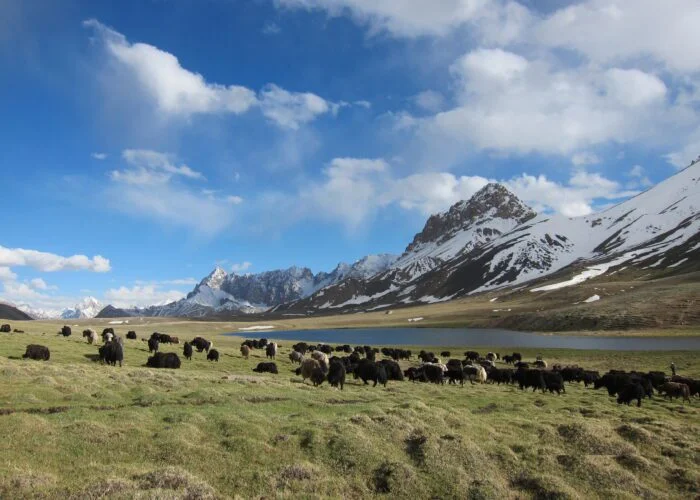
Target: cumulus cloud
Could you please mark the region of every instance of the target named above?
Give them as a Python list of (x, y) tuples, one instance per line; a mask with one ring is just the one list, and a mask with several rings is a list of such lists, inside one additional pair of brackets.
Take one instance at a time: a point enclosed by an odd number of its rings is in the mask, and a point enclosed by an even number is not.
[(389, 164), (381, 159), (335, 158), (325, 170), (325, 181), (315, 184), (299, 193), (298, 198), (289, 204), (301, 206), (306, 217), (339, 222), (351, 231), (357, 230), (379, 210), (393, 205), (409, 211), (416, 211), (424, 216), (444, 211), (456, 202), (469, 199), (473, 194), (490, 182), (500, 182), (539, 212), (553, 212), (572, 217), (591, 214), (602, 202), (623, 199), (637, 194), (638, 190), (625, 188), (619, 183), (601, 175), (583, 170), (574, 170), (566, 183), (553, 181), (545, 176), (524, 174), (506, 179), (491, 179), (480, 176), (459, 176), (446, 172), (418, 173), (402, 177), (393, 175)]
[(536, 152), (548, 154), (565, 154), (611, 141), (628, 142), (652, 135), (665, 104), (666, 87), (658, 77), (641, 71), (614, 68), (607, 70), (591, 68), (558, 68), (543, 60), (529, 60), (520, 55), (499, 49), (476, 49), (461, 57), (450, 68), (457, 84), (457, 95), (461, 104), (450, 110), (439, 113), (423, 127), (425, 137), (439, 136), (466, 141), (474, 148), (521, 154)]
[(573, 155), (571, 161), (573, 165), (578, 166), (592, 165), (600, 163), (599, 157), (595, 154), (591, 152), (580, 152)]
[(417, 94), (414, 98), (415, 104), (422, 110), (435, 113), (442, 110), (445, 104), (445, 98), (441, 93), (431, 90), (427, 90)]
[(281, 128), (296, 130), (301, 126), (330, 111), (334, 114), (343, 105), (328, 101), (310, 92), (290, 92), (272, 84), (266, 86), (258, 93), (242, 85), (224, 85), (207, 82), (204, 76), (183, 67), (175, 55), (145, 43), (130, 43), (125, 36), (94, 19), (89, 19), (82, 24), (95, 32), (110, 58), (133, 77), (144, 95), (154, 103), (157, 110), (164, 116), (188, 118), (197, 114), (217, 114), (226, 113), (241, 115), (258, 106), (265, 117)]
[(312, 93), (296, 93), (287, 91), (275, 85), (270, 84), (263, 89), (260, 94), (260, 104), (263, 115), (282, 127), (296, 130), (303, 124), (311, 121), (318, 116), (329, 112), (331, 108), (330, 104), (322, 98)]
[(284, 7), (326, 11), (331, 17), (348, 13), (359, 23), (369, 26), (372, 33), (385, 32), (402, 37), (413, 37), (427, 35), (443, 35), (484, 13), (489, 8), (498, 2), (491, 0), (446, 0), (431, 2), (420, 0), (400, 0), (382, 1), (360, 0), (276, 0), (276, 4)]
[(93, 152), (91, 155), (92, 158), (98, 160), (104, 160), (109, 156), (105, 153)]
[(156, 285), (147, 285), (141, 286), (137, 285), (130, 288), (123, 286), (106, 290), (104, 296), (105, 300), (115, 306), (120, 308), (141, 307), (146, 307), (151, 305), (164, 304), (176, 301), (185, 297), (184, 293), (174, 290), (162, 290)]
[(241, 263), (234, 263), (231, 267), (231, 271), (234, 273), (238, 274), (243, 273), (252, 267), (252, 263), (248, 261), (245, 261)]
[(12, 281), (16, 280), (17, 276), (9, 267), (4, 266), (0, 266), (0, 282), (11, 281)]
[(651, 187), (653, 184), (651, 180), (647, 177), (645, 169), (640, 165), (635, 165), (627, 172), (627, 176), (631, 180), (627, 183), (627, 187), (631, 189), (640, 188), (638, 187), (646, 188)]
[(16, 248), (13, 249), (0, 246), (0, 268), (5, 267), (27, 266), (45, 272), (51, 272), (71, 270), (86, 270), (101, 273), (110, 271), (110, 261), (99, 255), (90, 258), (84, 255), (75, 255), (67, 257), (45, 252)]
[(534, 34), (535, 39), (545, 46), (568, 48), (577, 51), (591, 60), (601, 63), (615, 64), (621, 61), (650, 58), (670, 69), (683, 72), (700, 70), (700, 54), (688, 48), (700, 46), (700, 32), (697, 28), (700, 23), (700, 4), (694, 0), (669, 0), (661, 3), (656, 0), (617, 0), (613, 3), (608, 0), (588, 0), (558, 10), (537, 25)]

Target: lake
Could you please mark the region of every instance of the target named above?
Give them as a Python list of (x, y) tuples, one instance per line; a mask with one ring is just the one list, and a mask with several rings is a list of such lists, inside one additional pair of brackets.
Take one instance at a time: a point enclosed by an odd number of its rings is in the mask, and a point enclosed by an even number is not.
[(255, 339), (264, 337), (280, 340), (300, 340), (316, 343), (386, 346), (413, 345), (462, 347), (473, 346), (546, 348), (558, 348), (588, 350), (660, 351), (677, 350), (700, 350), (700, 337), (610, 337), (542, 335), (515, 331), (487, 329), (413, 328), (367, 328), (363, 329), (329, 329), (315, 330), (235, 332), (226, 334)]

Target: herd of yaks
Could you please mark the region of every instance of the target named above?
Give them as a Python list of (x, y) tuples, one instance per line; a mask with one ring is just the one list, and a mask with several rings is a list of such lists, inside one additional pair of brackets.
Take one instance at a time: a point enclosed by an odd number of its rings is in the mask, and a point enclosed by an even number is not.
[[(301, 342), (293, 345), (289, 356), (290, 362), (300, 364), (295, 373), (319, 386), (325, 382), (342, 390), (348, 373), (368, 384), (385, 386), (390, 380), (463, 385), (466, 380), (472, 383), (517, 384), (521, 390), (528, 389), (560, 394), (565, 392), (565, 383), (578, 382), (596, 389), (605, 387), (610, 396), (616, 396), (619, 404), (629, 404), (636, 400), (639, 407), (644, 398), (652, 398), (654, 391), (671, 399), (677, 396), (690, 403), (690, 396), (700, 396), (700, 380), (674, 375), (670, 377), (659, 371), (644, 372), (612, 370), (602, 375), (597, 371), (587, 370), (580, 367), (555, 365), (548, 369), (547, 363), (539, 355), (533, 363), (524, 362), (521, 354), (516, 352), (501, 357), (498, 353), (489, 352), (483, 358), (477, 351), (465, 351), (465, 360), (449, 359), (445, 364), (431, 352), (421, 351), (417, 356), (421, 364), (401, 370), (398, 361), (412, 359), (412, 351), (398, 348), (340, 345), (334, 348), (326, 344), (312, 345)], [(180, 344), (179, 338), (155, 332), (145, 341), (152, 355), (147, 359), (146, 367), (180, 369), (181, 361), (177, 354), (172, 352), (159, 352), (159, 344)], [(258, 340), (245, 340), (240, 347), (241, 355), (247, 360), (253, 349), (262, 349), (271, 361), (261, 362), (253, 370), (260, 373), (279, 373), (275, 360), (279, 350), (278, 345), (263, 338)], [(103, 363), (122, 366), (123, 358), (123, 339), (115, 334), (113, 328), (105, 328), (101, 335), (103, 343), (98, 350), (99, 360)], [(184, 342), (183, 357), (191, 359), (195, 349), (200, 353), (205, 351), (209, 361), (219, 361), (219, 353), (210, 341), (198, 336), (188, 342)], [(27, 346), (24, 358), (48, 361), (50, 354), (48, 347), (32, 344)], [(98, 335), (93, 329), (83, 330), (83, 336), (91, 344), (98, 342)], [(70, 326), (64, 326), (58, 334), (68, 337), (73, 333)], [(10, 324), (0, 325), (0, 332), (11, 332)], [(136, 332), (129, 331), (125, 337), (136, 340)], [(450, 358), (452, 353), (444, 350), (439, 356)], [(496, 367), (498, 360), (513, 367)], [(380, 352), (385, 358), (377, 361), (376, 357)]]

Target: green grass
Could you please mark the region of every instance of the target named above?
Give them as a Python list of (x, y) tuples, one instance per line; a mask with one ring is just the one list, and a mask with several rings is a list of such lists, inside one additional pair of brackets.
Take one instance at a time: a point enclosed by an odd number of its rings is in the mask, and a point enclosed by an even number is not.
[[(692, 498), (700, 494), (700, 399), (689, 405), (660, 399), (644, 400), (642, 408), (618, 406), (604, 391), (595, 391), (572, 384), (562, 396), (535, 394), (504, 386), (478, 385), (461, 387), (391, 382), (387, 389), (362, 386), (351, 379), (342, 392), (325, 385), (316, 389), (296, 378), (288, 361), (289, 341), (277, 359), (280, 375), (258, 375), (250, 370), (265, 356), (258, 351), (247, 361), (238, 354), (239, 339), (218, 335), (220, 325), (170, 323), (168, 328), (148, 327), (187, 339), (199, 333), (211, 339), (222, 354), (219, 364), (207, 362), (201, 353), (177, 371), (146, 369), (147, 349), (144, 342), (126, 340), (124, 368), (101, 366), (87, 358), (97, 352), (76, 334), (67, 339), (56, 336), (48, 323), (21, 324), (28, 334), (0, 334), (0, 498), (257, 498), (361, 497), (422, 498)], [(593, 368), (666, 369), (672, 359), (684, 375), (700, 376), (694, 353), (607, 352), (539, 349), (549, 362), (574, 363)], [(52, 359), (46, 363), (19, 359), (30, 342), (49, 346)], [(534, 357), (535, 350), (519, 349), (527, 357)], [(164, 350), (181, 351), (181, 346), (166, 346)]]

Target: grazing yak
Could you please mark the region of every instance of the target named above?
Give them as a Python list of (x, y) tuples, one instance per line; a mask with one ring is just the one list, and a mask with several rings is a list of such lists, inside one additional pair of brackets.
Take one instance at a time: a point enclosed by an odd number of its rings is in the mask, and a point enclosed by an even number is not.
[(564, 380), (562, 376), (559, 372), (549, 371), (544, 371), (543, 376), (546, 388), (551, 393), (557, 392), (558, 395), (564, 392), (565, 394)]
[(250, 348), (248, 345), (244, 344), (240, 346), (240, 350), (241, 354), (245, 359), (248, 359), (250, 352)]
[(147, 361), (147, 366), (153, 368), (161, 368), (176, 369), (180, 368), (181, 364), (179, 357), (174, 353), (168, 353), (156, 352), (154, 356), (149, 357)]
[(276, 363), (272, 362), (259, 362), (257, 367), (252, 370), (259, 373), (269, 373), (278, 374), (278, 369)]
[(105, 344), (99, 348), (99, 355), (101, 361), (115, 367), (117, 362), (121, 368), (124, 356), (123, 353), (123, 347), (121, 343), (115, 339)]
[(398, 362), (392, 360), (385, 359), (378, 362), (383, 365), (386, 371), (388, 380), (403, 381), (404, 377), (399, 365)]
[(520, 368), (514, 373), (514, 378), (518, 383), (521, 390), (532, 387), (534, 393), (538, 388), (544, 393), (547, 389), (542, 370), (528, 369)]
[(87, 329), (83, 331), (83, 338), (87, 338), (87, 342), (90, 344), (94, 344), (97, 343), (98, 337), (97, 333), (95, 330), (91, 329)]
[(26, 358), (36, 360), (41, 360), (46, 361), (50, 359), (50, 352), (48, 348), (40, 345), (31, 344), (27, 345), (25, 353), (22, 358)]
[(158, 340), (152, 337), (148, 339), (148, 343), (149, 353), (155, 352), (157, 353), (159, 349), (159, 344)]
[(115, 336), (114, 331), (112, 328), (108, 328), (103, 330), (102, 337), (103, 343), (106, 343), (111, 342), (114, 337)]
[(682, 383), (674, 382), (667, 382), (662, 385), (658, 388), (659, 394), (663, 394), (670, 399), (672, 399), (675, 397), (681, 397), (685, 401), (690, 402), (690, 390), (688, 385)]
[(320, 366), (313, 369), (310, 376), (310, 379), (314, 386), (315, 387), (319, 386), (325, 381), (327, 370)]
[(178, 344), (179, 344), (179, 339), (176, 337), (171, 336), (167, 334), (157, 333), (159, 332), (154, 332), (150, 337), (156, 339), (159, 343)]
[(627, 382), (620, 388), (619, 393), (617, 400), (617, 404), (625, 404), (630, 405), (631, 402), (636, 399), (637, 401), (637, 406), (641, 408), (641, 400), (645, 397), (646, 393), (645, 388), (640, 384), (636, 382)]
[(193, 350), (192, 346), (189, 342), (185, 342), (183, 348), (183, 353), (184, 357), (188, 360), (191, 360), (193, 354)]
[(378, 384), (383, 384), (386, 388), (387, 378), (386, 368), (381, 363), (377, 363), (369, 359), (362, 359), (357, 365), (354, 370), (354, 379), (360, 378), (366, 385), (370, 380), (374, 383), (373, 388)]
[(129, 331), (126, 336), (127, 339), (135, 340), (137, 339), (137, 335), (135, 331)]
[(275, 359), (278, 349), (278, 347), (276, 343), (273, 342), (266, 345), (266, 357), (270, 359)]
[(71, 327), (64, 325), (59, 333), (59, 334), (65, 337), (71, 336), (72, 332)]
[(5, 333), (9, 333), (12, 331), (11, 327), (12, 326), (8, 324), (4, 324), (0, 326), (0, 332)]
[(682, 383), (687, 385), (689, 388), (691, 396), (700, 395), (700, 380), (690, 378), (676, 375), (674, 375), (671, 379), (672, 382)]
[(210, 361), (214, 361), (218, 362), (219, 360), (219, 354), (218, 350), (214, 349), (211, 349), (207, 354), (207, 360)]
[(213, 343), (203, 338), (204, 337), (197, 336), (189, 343), (200, 353), (204, 351), (209, 352), (209, 350), (213, 348)]
[(321, 369), (320, 363), (315, 359), (307, 358), (302, 361), (300, 367), (296, 369), (295, 373), (301, 376), (304, 382), (306, 379), (311, 378), (312, 374), (315, 369)]
[(297, 363), (301, 364), (304, 358), (304, 356), (301, 352), (294, 350), (289, 354), (289, 358), (292, 364), (293, 363)]
[(327, 376), (329, 384), (333, 387), (340, 388), (338, 389), (343, 390), (344, 385), (346, 376), (346, 369), (342, 361), (334, 359), (334, 360), (330, 362), (329, 370)]

